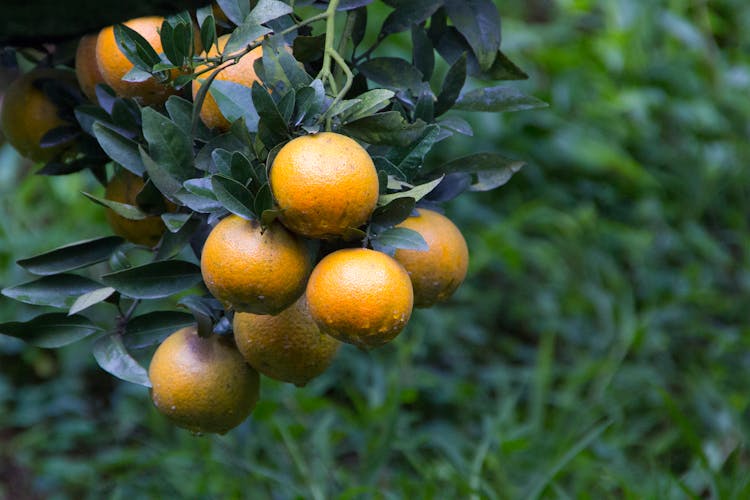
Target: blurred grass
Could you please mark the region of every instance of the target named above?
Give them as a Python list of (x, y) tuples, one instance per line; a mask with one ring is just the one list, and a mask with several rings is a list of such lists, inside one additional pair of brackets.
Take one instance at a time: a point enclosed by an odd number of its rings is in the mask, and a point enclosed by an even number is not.
[[(504, 50), (532, 76), (517, 85), (551, 103), (550, 109), (506, 115), (469, 115), (478, 135), (444, 144), (429, 160), (436, 161), (479, 150), (499, 150), (530, 164), (498, 192), (465, 195), (447, 208), (468, 238), (472, 259), (469, 279), (449, 304), (419, 312), (397, 342), (367, 355), (346, 347), (332, 369), (303, 390), (264, 380), (262, 400), (249, 422), (226, 436), (197, 438), (173, 427), (153, 411), (144, 389), (115, 381), (95, 367), (85, 344), (52, 354), (0, 339), (0, 498), (197, 497), (224, 498), (750, 498), (750, 461), (747, 453), (750, 356), (750, 227), (750, 107), (749, 92), (750, 7), (740, 0), (710, 2), (627, 0), (502, 1)], [(13, 260), (76, 239), (104, 233), (102, 212), (77, 194), (90, 180), (29, 177), (18, 183), (19, 170), (1, 156), (0, 284), (15, 283), (24, 279)], [(19, 317), (24, 311), (2, 300), (0, 320)]]

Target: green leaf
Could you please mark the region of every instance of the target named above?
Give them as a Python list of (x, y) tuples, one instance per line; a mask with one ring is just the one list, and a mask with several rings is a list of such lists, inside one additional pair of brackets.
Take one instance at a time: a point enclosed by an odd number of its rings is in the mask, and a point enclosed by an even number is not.
[(181, 182), (192, 177), (194, 173), (192, 138), (174, 122), (151, 107), (142, 108), (143, 134), (149, 146), (149, 156), (158, 164), (160, 168), (166, 171), (173, 177)]
[(109, 114), (100, 107), (92, 104), (85, 104), (76, 107), (74, 112), (77, 120), (83, 131), (92, 136), (95, 136), (93, 126), (98, 122), (106, 123), (113, 127)]
[(258, 24), (263, 24), (293, 12), (293, 10), (291, 6), (281, 1), (275, 0), (259, 0), (257, 4), (250, 13), (246, 21)]
[(393, 91), (385, 89), (373, 89), (358, 96), (356, 100), (345, 101), (352, 103), (340, 111), (333, 111), (332, 117), (341, 112), (341, 119), (343, 123), (352, 122), (374, 114), (390, 104), (390, 100), (396, 95)]
[(114, 293), (116, 292), (114, 288), (108, 287), (102, 287), (79, 296), (73, 303), (70, 308), (68, 314), (73, 315), (107, 299)]
[[(169, 97), (165, 105), (167, 111), (172, 121), (187, 135), (192, 135), (192, 129), (193, 125), (192, 121), (193, 107), (193, 103), (181, 97), (173, 95)], [(196, 129), (196, 137), (200, 139), (208, 141), (210, 138), (210, 134), (208, 130), (202, 122), (198, 121)]]
[(480, 78), (485, 78), (493, 80), (523, 80), (528, 79), (528, 75), (508, 58), (502, 51), (498, 51), (495, 61), (491, 67), (477, 75)]
[(388, 111), (365, 117), (347, 124), (344, 128), (346, 134), (371, 144), (378, 145), (387, 145), (406, 146), (418, 139), (424, 132), (427, 126), (425, 122), (418, 120), (414, 123), (407, 122), (399, 111)]
[(380, 31), (385, 35), (402, 32), (411, 28), (411, 26), (420, 24), (426, 20), (439, 8), (443, 5), (443, 0), (412, 0), (399, 4), (395, 11), (390, 13), (384, 22)]
[(218, 174), (211, 177), (211, 183), (213, 191), (218, 201), (229, 211), (248, 220), (257, 218), (253, 206), (254, 202), (254, 198), (251, 192), (241, 183), (228, 177)]
[(440, 177), (431, 181), (414, 187), (406, 191), (379, 196), (378, 205), (386, 205), (396, 199), (405, 197), (412, 198), (416, 201), (418, 201), (431, 192), (442, 181), (442, 177)]
[(195, 324), (195, 318), (190, 314), (184, 312), (174, 311), (153, 311), (133, 318), (128, 322), (123, 340), (127, 347), (133, 349), (137, 349), (149, 347), (162, 341), (171, 334), (182, 328)]
[(273, 36), (264, 40), (262, 60), (264, 71), (265, 83), (276, 92), (280, 95), (284, 96), (292, 89), (297, 90), (308, 86), (312, 83), (313, 79), (310, 75), (306, 73), (303, 66), (287, 51), (284, 39), (280, 36)]
[(198, 218), (190, 217), (177, 232), (167, 232), (163, 235), (162, 240), (154, 260), (166, 260), (171, 259), (178, 255), (195, 234), (202, 224)]
[(146, 40), (146, 39), (134, 30), (122, 24), (114, 25), (114, 34), (116, 43), (119, 49), (136, 68), (148, 72), (150, 68), (161, 61), (157, 53)]
[(477, 58), (482, 69), (487, 69), (491, 67), (495, 59), (501, 43), (501, 20), (497, 8), (492, 0), (445, 0), (445, 7), (448, 15), (455, 26), (468, 42)]
[(457, 116), (448, 116), (439, 120), (437, 123), (442, 129), (446, 129), (468, 136), (473, 136), (473, 130), (470, 124), (464, 119)]
[(192, 287), (201, 281), (200, 267), (190, 262), (177, 260), (170, 260), (151, 263), (104, 275), (100, 278), (105, 284), (113, 287), (123, 295), (138, 299), (153, 299), (166, 297)]
[(394, 199), (385, 205), (377, 207), (373, 213), (371, 219), (371, 223), (383, 228), (388, 228), (396, 225), (408, 218), (414, 210), (416, 205), (416, 199), (409, 197), (403, 197)]
[(102, 287), (99, 283), (87, 278), (73, 274), (55, 274), (19, 285), (3, 289), (2, 294), (8, 297), (28, 304), (67, 308), (74, 302), (76, 297)]
[(515, 88), (507, 86), (494, 86), (496, 87), (481, 88), (468, 92), (459, 97), (454, 106), (454, 109), (467, 111), (486, 112), (507, 112), (547, 107), (548, 104), (534, 97), (525, 95)]
[(250, 12), (250, 2), (245, 0), (216, 0), (216, 2), (227, 17), (230, 20), (236, 25), (240, 25), (249, 14)]
[(138, 149), (138, 143), (120, 134), (109, 127), (99, 123), (95, 123), (92, 128), (94, 134), (99, 144), (106, 154), (123, 167), (138, 176), (142, 176), (145, 171), (145, 167), (142, 163)]
[(162, 213), (161, 217), (167, 228), (171, 233), (175, 233), (179, 231), (187, 222), (191, 218), (191, 214), (187, 213)]
[(211, 185), (211, 177), (204, 177), (206, 178), (190, 179), (184, 183), (184, 190), (176, 193), (176, 197), (183, 203), (192, 210), (203, 213), (210, 213), (222, 209), (222, 204), (217, 201)]
[(196, 18), (200, 27), (200, 32), (201, 46), (207, 50), (215, 44), (217, 40), (216, 24), (213, 12), (212, 5), (207, 5), (196, 10)]
[(323, 55), (325, 40), (325, 34), (321, 34), (316, 36), (308, 36), (300, 35), (295, 38), (293, 44), (293, 52), (295, 59), (301, 62), (306, 63), (320, 59)]
[(235, 54), (251, 45), (255, 43), (257, 39), (266, 35), (273, 31), (251, 20), (249, 20), (239, 25), (231, 34), (224, 48), (223, 53), (229, 55)]
[(245, 120), (245, 125), (249, 131), (257, 131), (259, 117), (252, 99), (252, 90), (251, 88), (238, 83), (226, 80), (214, 80), (211, 85), (209, 91), (224, 117), (231, 123), (241, 118)]
[(78, 315), (69, 316), (64, 313), (51, 313), (39, 315), (30, 320), (23, 322), (14, 322), (0, 323), (0, 334), (14, 337), (41, 348), (58, 348), (75, 342), (87, 337), (101, 329), (84, 316)]
[(450, 68), (447, 73), (443, 82), (442, 88), (438, 96), (435, 106), (435, 116), (439, 116), (451, 109), (456, 102), (465, 83), (467, 75), (466, 54), (463, 54)]
[(139, 147), (141, 159), (144, 164), (149, 175), (149, 179), (158, 189), (163, 195), (173, 201), (175, 201), (175, 194), (181, 189), (181, 182), (168, 171), (161, 163), (157, 163), (146, 151), (143, 147)]
[(407, 228), (393, 227), (384, 231), (371, 240), (371, 244), (374, 249), (392, 255), (398, 249), (425, 251), (430, 248), (422, 236), (417, 232)]
[(422, 73), (424, 81), (429, 81), (434, 72), (435, 60), (434, 49), (432, 43), (423, 27), (419, 25), (413, 25), (411, 30), (412, 48), (412, 57), (413, 65)]
[(151, 385), (147, 371), (128, 353), (123, 343), (121, 335), (114, 333), (97, 339), (92, 348), (92, 352), (97, 362), (102, 369), (122, 380), (151, 388)]
[(111, 209), (117, 214), (130, 220), (141, 220), (150, 216), (136, 206), (118, 202), (95, 196), (85, 192), (82, 192), (83, 195), (98, 204)]
[(82, 268), (107, 260), (114, 250), (124, 242), (122, 238), (114, 236), (100, 238), (81, 241), (62, 246), (44, 253), (17, 261), (17, 263), (31, 273), (38, 275), (51, 275)]
[(183, 297), (177, 304), (188, 309), (191, 313), (197, 326), (199, 335), (205, 337), (209, 336), (212, 333), (214, 324), (214, 312), (211, 306), (216, 299), (209, 299), (199, 296), (194, 295)]
[(415, 170), (422, 166), (426, 155), (431, 150), (437, 139), (441, 129), (436, 125), (430, 124), (419, 139), (405, 148), (400, 148), (396, 149), (390, 154), (388, 158), (398, 170), (398, 171), (408, 175), (410, 170)]
[(393, 89), (407, 89), (413, 91), (417, 91), (421, 86), (423, 79), (422, 73), (414, 66), (404, 59), (393, 57), (378, 57), (365, 62), (359, 65), (358, 68), (368, 79), (382, 86)]
[(469, 188), (471, 191), (485, 191), (493, 189), (503, 185), (509, 181), (511, 177), (525, 165), (525, 162), (509, 159), (501, 155), (494, 153), (478, 153), (459, 158), (451, 161), (443, 165), (439, 170), (441, 173), (464, 172), (474, 174), (476, 179)]
[(252, 90), (252, 97), (257, 111), (263, 123), (272, 136), (269, 140), (274, 144), (264, 143), (269, 149), (279, 142), (289, 137), (287, 125), (276, 104), (266, 89), (256, 82), (254, 82)]

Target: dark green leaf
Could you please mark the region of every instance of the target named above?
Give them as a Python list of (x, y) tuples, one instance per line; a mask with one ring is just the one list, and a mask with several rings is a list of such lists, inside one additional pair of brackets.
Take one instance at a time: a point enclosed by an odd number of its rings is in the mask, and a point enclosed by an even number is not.
[(209, 91), (211, 95), (215, 100), (223, 116), (231, 123), (239, 119), (244, 118), (248, 131), (256, 131), (259, 117), (252, 99), (252, 90), (251, 88), (238, 83), (226, 80), (215, 80), (211, 85)]
[(138, 176), (142, 176), (145, 171), (145, 166), (141, 160), (138, 148), (138, 144), (134, 141), (125, 137), (106, 126), (100, 123), (93, 124), (93, 132), (103, 150), (115, 161), (126, 169)]
[(443, 173), (462, 172), (473, 174), (476, 176), (476, 181), (468, 188), (473, 191), (484, 191), (493, 189), (504, 184), (517, 172), (523, 167), (525, 163), (520, 161), (509, 159), (501, 155), (494, 153), (477, 153), (453, 160), (443, 165), (439, 171)]
[(144, 148), (139, 146), (139, 152), (143, 163), (149, 175), (149, 179), (158, 189), (163, 195), (171, 200), (175, 201), (175, 194), (181, 189), (181, 182), (176, 178), (160, 163), (158, 163), (148, 155)]
[(479, 78), (484, 78), (494, 80), (523, 80), (528, 79), (528, 75), (511, 61), (502, 51), (498, 51), (496, 58), (492, 66), (478, 75)]
[[(253, 102), (258, 113), (268, 130), (278, 142), (288, 137), (287, 125), (276, 104), (266, 89), (256, 82), (253, 83), (252, 94)], [(265, 144), (270, 147), (276, 144)]]
[(184, 312), (174, 311), (153, 311), (133, 318), (128, 322), (123, 340), (129, 349), (138, 349), (148, 347), (161, 342), (168, 336), (173, 333), (182, 328), (194, 325), (196, 320), (192, 315)]
[(184, 184), (185, 191), (176, 192), (176, 197), (183, 203), (191, 209), (198, 212), (205, 213), (214, 212), (222, 208), (222, 204), (216, 200), (211, 184), (211, 177), (195, 179), (188, 180)]
[(212, 334), (214, 322), (214, 313), (212, 305), (215, 300), (193, 295), (181, 298), (178, 304), (188, 309), (194, 318), (194, 322), (197, 323), (198, 333), (201, 336), (206, 337)]
[(14, 337), (36, 346), (44, 348), (59, 348), (85, 338), (102, 329), (95, 325), (86, 317), (79, 315), (69, 316), (64, 313), (51, 313), (40, 315), (30, 320), (23, 322), (16, 322), (0, 323), (0, 334)]
[[(211, 6), (207, 6), (197, 10), (198, 21), (200, 24), (200, 35), (202, 47), (208, 49), (214, 45), (217, 41), (216, 24), (211, 11)], [(206, 14), (202, 20), (201, 18), (201, 12), (206, 12)]]
[(187, 289), (193, 286), (201, 281), (200, 267), (190, 262), (175, 260), (169, 260), (150, 263), (105, 275), (100, 278), (106, 284), (113, 287), (126, 296), (139, 299), (153, 299), (166, 297)]
[(152, 387), (147, 372), (127, 351), (123, 343), (121, 335), (114, 333), (97, 339), (92, 348), (92, 352), (96, 360), (100, 367), (109, 373), (125, 381), (141, 385), (147, 387)]
[(355, 99), (348, 101), (341, 101), (346, 102), (351, 103), (345, 106), (341, 106), (341, 111), (334, 110), (331, 116), (335, 116), (340, 113), (342, 122), (346, 123), (355, 121), (374, 114), (390, 104), (390, 100), (395, 95), (393, 91), (385, 89), (373, 89), (360, 95)]
[(181, 182), (193, 177), (194, 170), (192, 138), (171, 120), (150, 107), (142, 108), (143, 134), (149, 146), (149, 155), (159, 166), (174, 178)]
[(100, 238), (81, 241), (63, 246), (35, 256), (17, 261), (17, 263), (31, 273), (38, 275), (51, 275), (86, 267), (108, 259), (115, 249), (125, 241), (121, 237), (114, 236)]
[(470, 124), (465, 120), (457, 116), (449, 116), (441, 119), (438, 123), (439, 127), (454, 131), (467, 136), (473, 136), (473, 130)]
[(437, 98), (437, 102), (435, 106), (435, 116), (439, 116), (451, 109), (456, 102), (464, 85), (467, 75), (466, 58), (466, 54), (463, 54), (450, 68), (446, 75), (440, 92)]
[(249, 46), (255, 43), (257, 39), (273, 31), (252, 21), (243, 23), (236, 29), (233, 31), (224, 48), (224, 54), (234, 54), (246, 49)]
[(188, 242), (190, 242), (201, 225), (202, 221), (195, 217), (191, 217), (183, 224), (177, 232), (166, 232), (163, 236), (154, 260), (167, 260), (176, 257), (182, 250)]
[(313, 78), (307, 74), (302, 66), (287, 50), (283, 37), (277, 36), (273, 36), (264, 40), (262, 57), (264, 72), (265, 82), (269, 88), (271, 88), (280, 95), (284, 96), (292, 89), (296, 90), (308, 86), (312, 83)]
[[(356, 49), (364, 38), (367, 27), (367, 19), (368, 17), (367, 8), (361, 7), (349, 13), (354, 16), (351, 38), (353, 47)], [(295, 55), (296, 57), (296, 50)]]
[(236, 25), (241, 25), (250, 12), (250, 2), (246, 0), (216, 0), (216, 2), (228, 19), (232, 21)]
[(122, 24), (114, 25), (114, 32), (115, 40), (120, 50), (135, 67), (143, 71), (150, 71), (150, 68), (161, 61), (157, 53), (141, 35), (134, 30)]
[(378, 201), (378, 205), (386, 205), (396, 199), (407, 197), (412, 198), (416, 201), (418, 201), (431, 192), (442, 181), (442, 177), (440, 177), (431, 181), (414, 187), (406, 191), (391, 194), (381, 195)]
[(394, 12), (391, 12), (384, 22), (380, 32), (386, 35), (405, 31), (409, 29), (414, 25), (419, 25), (432, 15), (435, 11), (443, 5), (443, 0), (409, 0), (411, 1), (400, 3)]
[(191, 214), (187, 213), (162, 213), (161, 217), (165, 224), (167, 228), (170, 232), (175, 233), (179, 231), (191, 217)]
[(439, 133), (439, 127), (433, 124), (430, 124), (419, 139), (405, 148), (396, 149), (389, 155), (389, 159), (401, 173), (407, 173), (411, 170), (414, 170), (422, 166), (425, 157), (432, 148), (436, 141)]
[(136, 206), (114, 201), (99, 197), (83, 192), (82, 194), (96, 203), (111, 209), (116, 213), (121, 216), (131, 220), (141, 220), (149, 216), (149, 215)]
[[(172, 121), (187, 135), (192, 135), (192, 125), (193, 103), (179, 96), (170, 96), (166, 102), (165, 106)], [(210, 136), (208, 130), (203, 123), (199, 121), (196, 128), (196, 137), (203, 140), (209, 140)]]
[(491, 67), (495, 59), (500, 46), (501, 38), (501, 21), (497, 8), (492, 0), (445, 0), (446, 11), (455, 26), (468, 42), (477, 58), (482, 69), (487, 69)]
[(383, 206), (378, 206), (373, 213), (370, 222), (384, 228), (388, 228), (400, 223), (410, 216), (414, 210), (416, 203), (415, 198), (405, 197), (395, 199)]
[(424, 198), (428, 200), (439, 203), (449, 201), (453, 199), (468, 189), (472, 183), (472, 178), (471, 174), (463, 172), (456, 172), (445, 175), (441, 183)]
[(526, 95), (522, 93), (514, 87), (504, 86), (495, 86), (497, 87), (481, 88), (469, 92), (459, 97), (453, 108), (466, 111), (497, 112), (507, 112), (547, 107), (548, 104), (534, 97)]
[(405, 146), (418, 139), (425, 131), (427, 124), (420, 120), (414, 123), (410, 123), (405, 120), (402, 114), (397, 111), (389, 111), (365, 117), (347, 124), (344, 128), (347, 134), (370, 144), (381, 144)]
[(401, 249), (425, 251), (430, 249), (423, 237), (417, 232), (410, 229), (398, 227), (392, 227), (384, 231), (371, 240), (371, 244), (374, 249), (392, 255), (397, 249)]
[(295, 59), (304, 63), (311, 62), (322, 58), (324, 49), (325, 35), (322, 34), (317, 36), (300, 36), (296, 37), (293, 43), (293, 52)]
[(422, 73), (424, 81), (429, 81), (433, 74), (434, 70), (435, 60), (434, 49), (432, 43), (425, 30), (421, 25), (413, 25), (411, 30), (412, 46), (412, 57), (413, 65)]
[(74, 301), (69, 310), (69, 315), (73, 315), (94, 305), (100, 303), (108, 298), (116, 292), (114, 288), (108, 287), (103, 287), (84, 294), (80, 296)]
[(405, 89), (416, 91), (421, 87), (423, 76), (421, 72), (414, 66), (404, 59), (393, 57), (378, 57), (365, 62), (359, 65), (358, 68), (368, 79), (382, 86), (393, 89)]
[(293, 10), (290, 6), (283, 2), (278, 0), (259, 0), (257, 4), (251, 11), (247, 21), (259, 24), (263, 24), (293, 12)]
[(86, 104), (76, 107), (74, 112), (77, 120), (83, 131), (92, 136), (94, 136), (94, 132), (93, 128), (95, 123), (98, 121), (106, 123), (110, 123), (110, 117), (108, 113), (100, 107), (92, 104)]
[(43, 148), (49, 148), (69, 143), (76, 138), (81, 135), (81, 131), (77, 127), (69, 126), (61, 126), (52, 129), (45, 133), (40, 140), (39, 145)]
[(228, 177), (216, 174), (211, 179), (211, 183), (213, 191), (218, 201), (229, 211), (237, 215), (246, 219), (253, 219), (257, 218), (253, 207), (254, 202), (254, 198), (252, 194), (243, 184)]
[(26, 283), (3, 289), (2, 294), (10, 298), (29, 304), (50, 306), (62, 308), (67, 308), (75, 301), (76, 297), (102, 287), (101, 285), (90, 279), (74, 274), (57, 274), (48, 276)]

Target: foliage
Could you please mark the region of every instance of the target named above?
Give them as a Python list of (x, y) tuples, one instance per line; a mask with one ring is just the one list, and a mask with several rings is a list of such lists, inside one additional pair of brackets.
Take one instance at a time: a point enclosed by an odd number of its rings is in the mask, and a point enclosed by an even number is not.
[[(530, 162), (501, 192), (459, 197), (449, 211), (468, 236), (472, 260), (468, 281), (448, 308), (420, 312), (398, 343), (367, 355), (347, 347), (330, 371), (302, 391), (283, 384), (267, 383), (251, 421), (228, 437), (196, 439), (167, 425), (153, 410), (144, 412), (147, 397), (139, 387), (96, 375), (81, 343), (52, 353), (5, 341), (0, 393), (3, 474), (49, 497), (83, 495), (286, 497), (516, 497), (747, 498), (748, 326), (748, 186), (747, 93), (750, 70), (744, 57), (750, 40), (750, 11), (738, 0), (713, 2), (591, 1), (558, 3), (555, 10), (536, 9), (545, 2), (503, 2), (503, 48), (532, 76), (525, 91), (550, 101), (551, 109), (507, 116), (446, 114), (455, 127), (459, 116), (475, 126), (471, 142), (452, 139), (433, 149), (424, 168), (484, 149), (504, 149)], [(9, 283), (21, 280), (9, 261), (67, 240), (54, 210), (29, 193), (42, 192), (70, 212), (69, 230), (88, 220), (87, 239), (101, 234), (101, 217), (65, 193), (82, 189), (83, 179), (37, 179), (3, 201), (5, 231), (0, 248), (14, 250), (4, 263)], [(44, 237), (17, 225), (11, 198), (35, 225), (49, 220)], [(403, 48), (383, 45), (383, 54), (403, 56)], [(23, 353), (23, 363), (5, 364), (11, 353)]]

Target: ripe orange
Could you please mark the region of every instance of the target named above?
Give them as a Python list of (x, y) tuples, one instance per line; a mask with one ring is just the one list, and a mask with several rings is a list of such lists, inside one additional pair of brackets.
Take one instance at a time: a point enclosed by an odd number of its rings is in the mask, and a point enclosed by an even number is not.
[(450, 297), (462, 283), (467, 273), (469, 255), (466, 242), (460, 231), (451, 220), (439, 213), (426, 209), (418, 209), (419, 216), (409, 218), (397, 226), (417, 231), (424, 238), (429, 248), (425, 251), (398, 249), (395, 254), (395, 258), (407, 271), (413, 283), (415, 307), (429, 307)]
[(342, 235), (349, 228), (357, 228), (368, 220), (377, 202), (379, 185), (376, 169), (367, 151), (351, 138), (336, 133), (325, 132), (312, 135), (302, 136), (294, 139), (281, 148), (274, 160), (269, 174), (272, 193), (281, 212), (281, 221), (292, 231), (313, 238), (323, 238)]
[(276, 221), (263, 231), (259, 222), (255, 220), (247, 220), (235, 215), (230, 215), (217, 224), (206, 239), (201, 258), (201, 268), (204, 281), (209, 290), (216, 298), (240, 312), (251, 312), (257, 314), (277, 314), (296, 301), (302, 294), (312, 266), (311, 255), (303, 240), (290, 232)]
[[(168, 97), (177, 92), (175, 88), (152, 77), (140, 82), (127, 82), (122, 79), (134, 66), (120, 50), (115, 41), (114, 28), (110, 26), (100, 30), (96, 45), (96, 57), (99, 69), (104, 80), (115, 92), (118, 96), (135, 98), (141, 105), (153, 105), (165, 102)], [(133, 19), (123, 24), (136, 31), (147, 40), (157, 53), (163, 52), (159, 31), (164, 20), (162, 17), (153, 16)]]
[(95, 90), (97, 84), (105, 82), (99, 68), (96, 57), (96, 47), (98, 34), (90, 34), (82, 37), (79, 42), (76, 52), (75, 61), (75, 67), (76, 75), (80, 88), (90, 101), (94, 103), (98, 103), (98, 101)]
[(194, 432), (208, 432), (224, 434), (244, 421), (256, 405), (259, 395), (259, 377), (257, 372), (248, 365), (237, 350), (231, 337), (214, 335), (205, 339), (197, 335), (196, 327), (187, 327), (173, 333), (157, 348), (149, 367), (149, 378), (152, 385), (151, 396), (155, 407), (177, 425)]
[[(107, 209), (106, 217), (114, 233), (134, 243), (151, 247), (158, 243), (166, 229), (165, 225), (160, 216), (151, 216), (138, 220), (128, 219), (118, 214), (111, 209)], [(145, 183), (143, 179), (124, 169), (119, 169), (108, 183), (105, 192), (105, 198), (114, 201), (131, 205), (137, 205), (136, 198), (138, 194), (143, 188)], [(167, 208), (171, 211), (177, 209), (174, 205), (167, 202)]]
[[(223, 64), (224, 69), (217, 75), (214, 81), (230, 81), (251, 88), (254, 82), (259, 80), (254, 69), (254, 62), (262, 56), (262, 47), (257, 47), (241, 58), (237, 64), (231, 65), (227, 63)], [(200, 113), (201, 119), (206, 126), (224, 131), (228, 130), (231, 124), (221, 112), (214, 98), (209, 91), (204, 100)], [(229, 34), (218, 38), (219, 50), (215, 45), (211, 47), (207, 55), (209, 57), (217, 57), (224, 48), (229, 38)], [(192, 84), (192, 92), (194, 100), (202, 85), (202, 81), (212, 73), (208, 71), (203, 78), (194, 80)], [(200, 71), (206, 67), (198, 66), (195, 71)]]
[(277, 315), (259, 315), (247, 313), (235, 313), (233, 324), (235, 339), (239, 350), (250, 365), (261, 373), (272, 378), (302, 386), (326, 370), (333, 360), (341, 344), (337, 340), (320, 332), (319, 328), (310, 315), (306, 299), (304, 295), (292, 305)]
[(311, 315), (319, 325), (322, 331), (342, 341), (367, 349), (383, 345), (397, 336), (409, 320), (413, 305), (413, 292), (409, 276), (400, 264), (386, 254), (369, 249), (357, 248), (339, 250), (330, 254), (321, 260), (311, 274), (306, 291)]
[(48, 148), (42, 148), (39, 143), (45, 134), (55, 128), (70, 124), (61, 118), (59, 108), (44, 92), (40, 86), (44, 80), (54, 80), (62, 84), (77, 87), (74, 74), (69, 71), (47, 68), (37, 68), (19, 77), (6, 90), (0, 115), (0, 124), (9, 143), (23, 156), (38, 162), (47, 162), (68, 148), (71, 144), (63, 144)]

